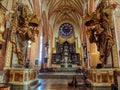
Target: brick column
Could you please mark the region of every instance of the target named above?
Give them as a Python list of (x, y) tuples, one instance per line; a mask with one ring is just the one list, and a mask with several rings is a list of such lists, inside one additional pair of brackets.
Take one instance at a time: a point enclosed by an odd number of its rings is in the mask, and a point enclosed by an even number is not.
[(113, 22), (114, 30), (112, 31), (115, 43), (112, 49), (113, 59), (113, 66), (117, 68), (120, 67), (119, 62), (119, 47), (118, 45), (117, 34), (118, 33), (117, 30), (116, 26), (117, 28), (116, 24), (117, 26), (116, 21), (117, 19), (115, 14), (113, 14)]

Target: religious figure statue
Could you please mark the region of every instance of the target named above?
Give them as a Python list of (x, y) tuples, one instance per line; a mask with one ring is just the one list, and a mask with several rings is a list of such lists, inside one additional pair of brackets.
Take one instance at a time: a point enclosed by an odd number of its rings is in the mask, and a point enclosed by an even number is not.
[(112, 17), (112, 14), (111, 7), (115, 7), (115, 5), (114, 4), (110, 4), (106, 1), (108, 0), (102, 0), (101, 2), (96, 9), (95, 12), (87, 14), (84, 18), (85, 22), (85, 24), (88, 28), (87, 32), (89, 36), (89, 39), (90, 43), (96, 43), (98, 51), (100, 52), (100, 59), (104, 65), (105, 64), (106, 64), (107, 57), (110, 55), (112, 46), (114, 45), (114, 38), (112, 33), (113, 29), (111, 15)]
[(18, 63), (22, 65), (25, 65), (26, 58), (27, 54), (28, 40), (35, 42), (35, 35), (38, 35), (39, 31), (38, 29), (37, 31), (37, 27), (38, 27), (40, 22), (40, 18), (36, 15), (31, 13), (27, 5), (25, 5), (22, 3), (16, 3), (16, 7), (13, 10), (11, 17), (11, 26), (10, 41), (13, 45), (14, 51), (16, 54), (18, 59)]

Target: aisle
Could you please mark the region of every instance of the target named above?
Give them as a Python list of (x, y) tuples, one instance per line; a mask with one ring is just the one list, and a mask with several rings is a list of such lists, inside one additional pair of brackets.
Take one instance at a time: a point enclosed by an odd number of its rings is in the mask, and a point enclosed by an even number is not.
[(39, 79), (39, 82), (42, 84), (37, 88), (35, 89), (38, 90), (87, 90), (85, 86), (81, 85), (83, 86), (76, 87), (78, 88), (68, 86), (68, 82), (71, 82), (71, 79)]

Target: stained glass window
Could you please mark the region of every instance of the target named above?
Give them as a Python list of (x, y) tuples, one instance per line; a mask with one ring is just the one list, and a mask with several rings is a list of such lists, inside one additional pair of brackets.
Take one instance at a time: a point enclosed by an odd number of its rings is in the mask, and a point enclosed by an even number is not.
[(59, 30), (60, 34), (64, 36), (70, 36), (73, 32), (73, 26), (71, 24), (67, 23), (63, 23), (60, 27)]

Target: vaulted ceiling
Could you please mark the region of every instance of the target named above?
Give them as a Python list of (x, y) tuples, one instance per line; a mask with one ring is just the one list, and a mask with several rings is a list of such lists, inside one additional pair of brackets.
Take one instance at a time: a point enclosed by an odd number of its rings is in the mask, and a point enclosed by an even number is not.
[[(15, 3), (13, 3), (18, 1), (28, 5), (32, 12), (34, 10), (35, 6), (41, 10), (42, 9), (46, 11), (46, 15), (47, 15), (49, 21), (53, 22), (54, 25), (66, 20), (67, 21), (69, 21), (78, 25), (80, 24), (81, 18), (84, 14), (86, 10), (89, 10), (91, 6), (88, 5), (90, 5), (90, 1), (94, 1), (97, 2), (101, 0), (2, 0), (2, 4), (8, 9), (9, 12), (12, 7)], [(120, 0), (116, 0), (116, 2), (120, 3)]]
[[(93, 5), (91, 5), (91, 1), (95, 2), (94, 4), (96, 5), (100, 1), (102, 0), (2, 0), (2, 4), (7, 8), (8, 11), (6, 12), (9, 13), (11, 9), (15, 6), (16, 2), (18, 2), (18, 1), (28, 5), (31, 11), (34, 12), (38, 13), (40, 15), (43, 28), (43, 32), (45, 33), (47, 39), (49, 35), (48, 29), (49, 31), (49, 22), (52, 26), (53, 29), (54, 27), (59, 25), (61, 23), (66, 22), (66, 21), (71, 23), (79, 27), (80, 27), (82, 20), (82, 18), (85, 13), (86, 12), (90, 11), (90, 10)], [(117, 3), (120, 3), (120, 0), (116, 0)], [(113, 1), (115, 0), (110, 0)], [(119, 11), (120, 13), (120, 8)]]
[(57, 24), (61, 22), (67, 20), (65, 21), (69, 21), (78, 25), (80, 24), (81, 17), (83, 16), (84, 11), (87, 6), (86, 2), (87, 4), (89, 0), (44, 0), (43, 5), (46, 6), (47, 10), (48, 8), (48, 19), (51, 20), (51, 19), (55, 21), (53, 21), (54, 23), (52, 24)]

